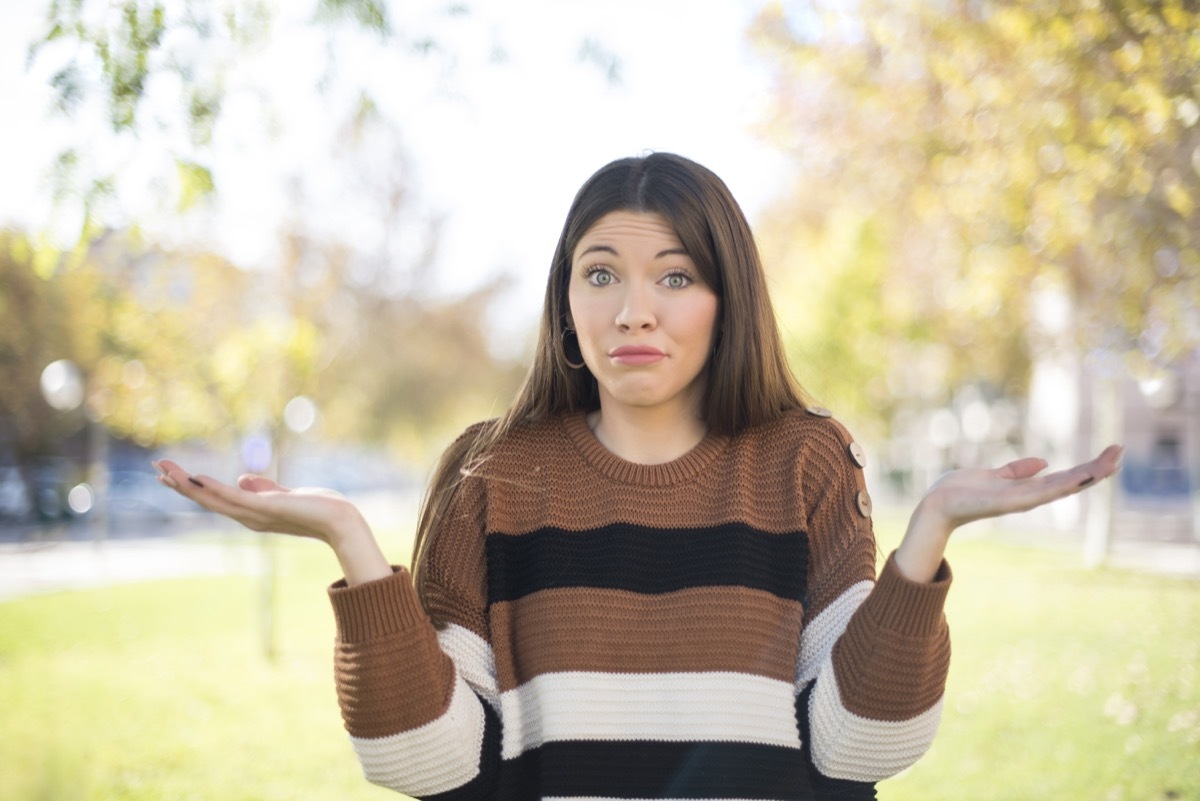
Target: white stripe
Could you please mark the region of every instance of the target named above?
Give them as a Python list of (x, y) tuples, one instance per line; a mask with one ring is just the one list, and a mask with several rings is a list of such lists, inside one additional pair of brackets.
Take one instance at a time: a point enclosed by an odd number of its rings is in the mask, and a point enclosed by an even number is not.
[(816, 676), (821, 666), (829, 657), (835, 644), (845, 630), (852, 615), (870, 593), (874, 585), (874, 581), (864, 580), (852, 585), (812, 620), (805, 623), (802, 631), (796, 685), (801, 689)]
[(790, 683), (748, 674), (718, 673), (626, 674), (572, 672), (545, 674), (501, 695), (500, 701), (504, 726), (502, 757), (509, 760), (546, 742), (573, 740), (621, 740), (750, 742), (796, 748), (801, 747), (795, 713), (795, 691)]
[(484, 714), (482, 705), (464, 680), (457, 678), (450, 706), (442, 716), (418, 728), (381, 738), (350, 738), (366, 777), (370, 782), (418, 797), (446, 791), (464, 785), (478, 774), (484, 731)]
[(470, 685), (473, 690), (494, 708), (498, 710), (498, 685), (493, 651), (487, 641), (467, 628), (454, 624), (450, 624), (437, 633), (439, 645), (454, 663), (459, 675)]
[(824, 775), (832, 778), (868, 782), (876, 782), (894, 775), (915, 763), (928, 749), (938, 729), (942, 706), (940, 698), (931, 708), (908, 720), (895, 722), (873, 720), (856, 715), (845, 708), (842, 702), (831, 659), (823, 667), (811, 697), (809, 709), (814, 766)]

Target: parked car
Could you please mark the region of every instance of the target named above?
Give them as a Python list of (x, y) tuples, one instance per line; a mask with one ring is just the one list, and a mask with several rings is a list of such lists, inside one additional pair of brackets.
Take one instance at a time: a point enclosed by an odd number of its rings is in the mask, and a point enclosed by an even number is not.
[(32, 510), (32, 504), (26, 484), (20, 471), (15, 465), (0, 466), (0, 520), (21, 521), (28, 518)]
[(160, 484), (152, 473), (137, 471), (114, 471), (110, 476), (108, 497), (108, 515), (113, 518), (140, 518), (151, 521), (164, 522), (178, 515), (198, 511), (199, 507), (176, 493), (167, 490)]

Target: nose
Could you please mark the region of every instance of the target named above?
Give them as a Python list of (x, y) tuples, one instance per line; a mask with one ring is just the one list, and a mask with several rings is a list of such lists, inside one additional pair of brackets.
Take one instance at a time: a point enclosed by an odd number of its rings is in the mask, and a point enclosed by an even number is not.
[(656, 316), (654, 312), (652, 292), (635, 287), (627, 290), (623, 295), (622, 302), (615, 321), (618, 328), (624, 331), (628, 331), (636, 329), (652, 329), (656, 324)]

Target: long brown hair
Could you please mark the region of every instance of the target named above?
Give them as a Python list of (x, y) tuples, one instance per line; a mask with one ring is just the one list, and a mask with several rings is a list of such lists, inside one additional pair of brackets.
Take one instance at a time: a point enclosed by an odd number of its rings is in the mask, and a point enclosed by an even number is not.
[(807, 399), (787, 364), (769, 297), (760, 257), (745, 216), (722, 180), (704, 166), (671, 153), (653, 153), (644, 157), (619, 159), (604, 166), (584, 183), (571, 205), (553, 257), (533, 363), (516, 398), (504, 415), (477, 426), (450, 446), (437, 463), (423, 502), (413, 552), (414, 581), (422, 598), (427, 554), (459, 482), (483, 464), (491, 448), (515, 427), (555, 415), (599, 409), (598, 383), (587, 368), (571, 369), (563, 342), (569, 313), (568, 296), (573, 254), (580, 239), (599, 219), (616, 210), (659, 214), (669, 222), (705, 281), (717, 294), (720, 306), (716, 345), (708, 365), (701, 410), (711, 432), (733, 434), (747, 427), (775, 420), (788, 410), (804, 406)]

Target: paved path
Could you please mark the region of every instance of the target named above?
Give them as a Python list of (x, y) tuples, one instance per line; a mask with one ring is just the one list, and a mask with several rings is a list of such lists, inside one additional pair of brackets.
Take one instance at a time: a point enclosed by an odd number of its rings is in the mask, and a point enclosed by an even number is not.
[[(235, 524), (212, 516), (178, 521), (168, 534), (161, 523), (153, 528), (158, 536), (131, 536), (89, 540), (86, 527), (61, 531), (51, 540), (0, 541), (0, 602), (25, 596), (131, 582), (200, 575), (256, 574), (261, 570), (263, 554), (257, 543), (257, 536)], [(416, 496), (391, 493), (359, 496), (354, 500), (376, 530), (399, 527), (410, 531), (416, 520)]]
[[(67, 590), (86, 589), (121, 583), (200, 575), (256, 574), (261, 566), (261, 552), (251, 538), (231, 537), (224, 541), (195, 541), (188, 538), (157, 537), (140, 539), (92, 541), (68, 541), (34, 544), (0, 543), (0, 602), (26, 596)], [(1137, 544), (1117, 543), (1110, 560), (1112, 566), (1159, 574), (1200, 579), (1200, 545), (1164, 543)]]
[(261, 557), (257, 549), (250, 543), (197, 542), (161, 537), (142, 539), (89, 541), (67, 541), (33, 544), (0, 544), (0, 602), (26, 596), (66, 590), (94, 588), (114, 584), (185, 576), (257, 573)]

